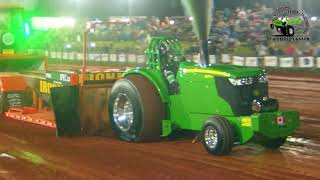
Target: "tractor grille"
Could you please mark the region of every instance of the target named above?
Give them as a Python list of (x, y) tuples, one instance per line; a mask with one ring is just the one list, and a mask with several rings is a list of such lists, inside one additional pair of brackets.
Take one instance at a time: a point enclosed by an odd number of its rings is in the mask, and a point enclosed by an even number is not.
[(253, 84), (249, 85), (237, 86), (232, 85), (229, 81), (228, 78), (220, 77), (215, 77), (216, 86), (217, 90), (219, 96), (227, 101), (230, 105), (235, 116), (247, 116), (252, 114), (253, 112), (251, 106), (254, 99), (261, 99), (264, 97), (268, 97), (268, 83), (259, 83), (258, 78), (254, 78)]

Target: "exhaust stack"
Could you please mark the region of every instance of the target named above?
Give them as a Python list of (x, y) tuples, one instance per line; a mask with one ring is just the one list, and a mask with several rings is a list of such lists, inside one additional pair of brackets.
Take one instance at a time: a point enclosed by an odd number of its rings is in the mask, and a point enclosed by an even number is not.
[(212, 19), (213, 5), (213, 1), (211, 0), (182, 0), (182, 3), (184, 7), (186, 14), (193, 17), (192, 26), (193, 24), (193, 29), (198, 38), (199, 42), (200, 50), (201, 61), (201, 65), (206, 66), (210, 65), (209, 64), (208, 40), (208, 38), (210, 31)]
[(203, 39), (205, 40), (201, 40), (199, 41), (200, 47), (200, 62), (202, 66), (208, 66), (209, 64), (209, 56), (208, 41), (207, 39)]

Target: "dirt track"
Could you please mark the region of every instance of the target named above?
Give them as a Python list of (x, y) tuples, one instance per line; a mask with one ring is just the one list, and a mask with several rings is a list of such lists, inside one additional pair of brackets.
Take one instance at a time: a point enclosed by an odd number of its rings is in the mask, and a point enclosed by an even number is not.
[(270, 81), (269, 85), (270, 89), (270, 96), (275, 98), (279, 100), (281, 109), (291, 109), (298, 110), (301, 115), (301, 119), (302, 123), (298, 133), (299, 134), (304, 137), (320, 139), (320, 80), (320, 76), (301, 77), (297, 77), (293, 74), (278, 74), (276, 75), (270, 76)]
[[(277, 76), (271, 77), (270, 88), (271, 96), (280, 100), (281, 108), (291, 108), (298, 109), (304, 117), (302, 125), (297, 135), (313, 139), (290, 138), (286, 145), (277, 151), (266, 150), (261, 145), (251, 144), (235, 147), (230, 156), (219, 157), (208, 155), (199, 141), (192, 145), (192, 138), (180, 138), (173, 140), (164, 140), (158, 143), (134, 144), (119, 141), (111, 137), (88, 137), (66, 138), (56, 138), (54, 130), (19, 122), (8, 120), (0, 122), (0, 179), (111, 179), (241, 179), (315, 179), (320, 178), (320, 148), (319, 129), (320, 113), (318, 100), (320, 95), (318, 90), (320, 85), (314, 81), (319, 77), (309, 77), (300, 82), (286, 79)], [(14, 157), (6, 157), (8, 155)]]
[(319, 167), (320, 159), (320, 152), (318, 146), (309, 146), (310, 142), (308, 142), (306, 147), (288, 144), (284, 146), (278, 151), (271, 151), (263, 149), (261, 146), (251, 144), (243, 146), (236, 147), (231, 156), (219, 157), (208, 155), (199, 142), (192, 144), (192, 139), (179, 139), (172, 141), (144, 144), (132, 144), (118, 141), (112, 138), (99, 138), (95, 137), (85, 138), (55, 138), (55, 132), (45, 128), (13, 121), (2, 121), (0, 129), (0, 153), (6, 153), (18, 159), (12, 159), (5, 157), (0, 157), (0, 177), (7, 179), (83, 179), (310, 179), (320, 177)]

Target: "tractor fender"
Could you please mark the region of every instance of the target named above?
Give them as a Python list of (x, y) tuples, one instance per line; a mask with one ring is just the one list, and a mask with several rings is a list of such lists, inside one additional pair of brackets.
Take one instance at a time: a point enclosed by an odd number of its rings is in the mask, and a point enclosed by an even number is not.
[(168, 90), (167, 85), (160, 71), (161, 70), (153, 69), (137, 68), (135, 69), (131, 69), (127, 71), (123, 74), (123, 77), (125, 77), (132, 74), (137, 74), (142, 76), (148, 79), (156, 88), (160, 96), (163, 103), (168, 103), (169, 101), (169, 94)]

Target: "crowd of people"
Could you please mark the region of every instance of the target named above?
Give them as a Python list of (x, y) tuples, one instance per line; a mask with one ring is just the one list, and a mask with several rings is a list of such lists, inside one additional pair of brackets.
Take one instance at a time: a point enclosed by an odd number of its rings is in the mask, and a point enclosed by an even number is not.
[[(285, 41), (283, 42), (273, 41), (269, 39), (272, 33), (270, 27), (273, 9), (265, 7), (267, 6), (257, 4), (255, 8), (251, 9), (247, 9), (243, 7), (234, 9), (233, 11), (227, 8), (223, 11), (217, 11), (213, 25), (221, 35), (217, 39), (214, 48), (217, 53), (222, 53), (223, 51), (227, 51), (231, 53), (240, 54), (251, 56), (253, 55), (258, 56), (274, 55), (279, 56), (297, 56), (302, 55), (315, 56), (319, 55), (319, 40), (315, 39), (305, 42), (289, 42)], [(318, 26), (320, 25), (315, 23), (311, 26)]]
[[(258, 5), (252, 9), (240, 8), (219, 10), (215, 11), (211, 30), (209, 38), (209, 43), (210, 53), (217, 55), (226, 53), (244, 56), (268, 56), (266, 55), (289, 56), (307, 55), (320, 56), (320, 45), (318, 41), (298, 42), (277, 42), (269, 40), (268, 36), (271, 34), (270, 24), (272, 19), (272, 9), (262, 5)], [(186, 54), (195, 54), (199, 51), (196, 37), (192, 30), (192, 17), (180, 16), (182, 17), (168, 17), (164, 18), (148, 17), (109, 17), (104, 24), (98, 27), (90, 33), (89, 40), (96, 43), (91, 49), (91, 51), (104, 52), (143, 53), (144, 50), (150, 37), (155, 36), (174, 36), (183, 42), (185, 48)], [(50, 39), (50, 44), (46, 44), (46, 48), (57, 50), (81, 51), (81, 39), (85, 24), (89, 20), (82, 20), (82, 23), (78, 23), (73, 29), (57, 29), (48, 31), (46, 35), (46, 39)]]

